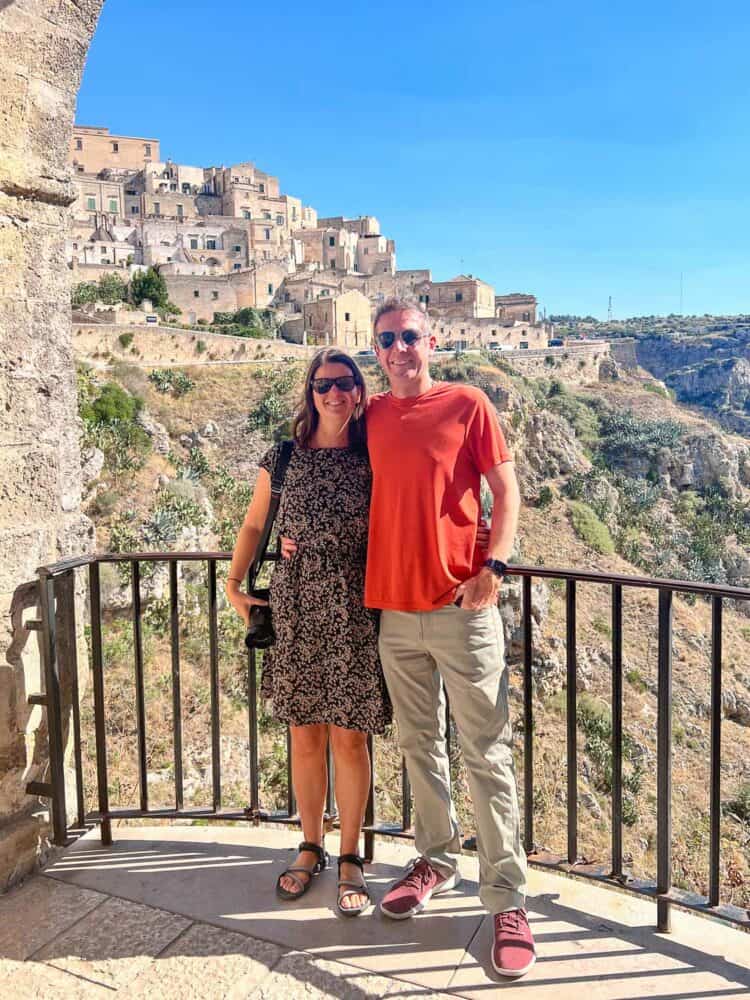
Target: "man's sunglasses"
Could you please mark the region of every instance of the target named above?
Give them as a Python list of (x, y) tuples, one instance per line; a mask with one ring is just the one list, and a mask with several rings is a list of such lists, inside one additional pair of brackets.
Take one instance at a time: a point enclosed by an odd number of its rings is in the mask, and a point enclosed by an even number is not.
[(412, 329), (406, 329), (399, 334), (389, 331), (384, 331), (376, 334), (375, 338), (377, 342), (382, 349), (388, 349), (392, 347), (397, 337), (400, 337), (405, 346), (410, 347), (427, 335)]
[(314, 391), (319, 394), (327, 394), (334, 385), (342, 392), (347, 392), (352, 391), (355, 387), (356, 381), (353, 375), (341, 376), (333, 378), (314, 378), (311, 383)]

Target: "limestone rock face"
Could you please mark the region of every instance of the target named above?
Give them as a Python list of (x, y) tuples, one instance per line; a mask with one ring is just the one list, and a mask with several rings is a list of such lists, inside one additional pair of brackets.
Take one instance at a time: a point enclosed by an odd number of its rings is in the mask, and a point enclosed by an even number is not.
[(0, 401), (4, 419), (0, 429), (0, 541), (4, 557), (0, 562), (0, 817), (0, 888), (31, 870), (44, 850), (46, 823), (39, 800), (25, 794), (26, 781), (45, 776), (46, 721), (42, 709), (29, 710), (27, 695), (39, 689), (39, 660), (35, 636), (24, 629), (24, 621), (38, 616), (32, 592), (22, 586), (34, 580), (37, 567), (88, 550), (92, 543), (90, 524), (80, 514), (82, 480), (76, 416), (76, 390), (71, 337), (69, 279), (64, 256), (67, 210), (75, 197), (67, 163), (77, 90), (88, 46), (103, 0), (78, 0), (73, 4), (47, 0), (1, 3), (0, 90), (3, 94), (0, 163)]

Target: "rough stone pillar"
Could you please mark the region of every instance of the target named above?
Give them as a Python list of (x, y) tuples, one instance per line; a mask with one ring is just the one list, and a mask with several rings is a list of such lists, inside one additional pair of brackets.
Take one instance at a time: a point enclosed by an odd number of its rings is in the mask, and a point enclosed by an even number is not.
[(46, 778), (44, 711), (28, 707), (26, 695), (40, 689), (37, 634), (24, 632), (23, 621), (34, 616), (34, 589), (27, 586), (39, 565), (91, 549), (91, 526), (80, 514), (80, 468), (69, 298), (69, 280), (63, 253), (67, 215), (73, 196), (67, 162), (77, 92), (87, 50), (103, 0), (0, 0), (0, 333), (0, 889), (34, 867), (45, 846), (45, 805), (24, 793), (27, 780)]

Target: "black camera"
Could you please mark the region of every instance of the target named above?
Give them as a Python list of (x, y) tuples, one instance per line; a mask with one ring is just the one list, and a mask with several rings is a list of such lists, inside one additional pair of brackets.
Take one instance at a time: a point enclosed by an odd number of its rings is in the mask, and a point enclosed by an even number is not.
[[(250, 610), (247, 633), (245, 639), (246, 648), (266, 649), (273, 645), (275, 638), (270, 605), (253, 605)], [(252, 591), (252, 596), (265, 600), (269, 600), (269, 589), (260, 589)]]

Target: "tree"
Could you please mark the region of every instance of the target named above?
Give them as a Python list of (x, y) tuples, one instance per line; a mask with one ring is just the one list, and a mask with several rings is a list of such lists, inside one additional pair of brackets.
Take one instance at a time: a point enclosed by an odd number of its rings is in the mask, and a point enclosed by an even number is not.
[(101, 276), (98, 283), (97, 296), (99, 300), (103, 303), (112, 305), (126, 300), (128, 291), (128, 285), (120, 276), (114, 273), (109, 273)]
[(71, 291), (71, 304), (74, 306), (79, 306), (96, 301), (98, 294), (98, 288), (96, 284), (89, 282), (78, 283)]
[(141, 271), (134, 274), (130, 283), (130, 295), (134, 305), (139, 305), (145, 299), (149, 299), (155, 308), (166, 307), (169, 303), (167, 287), (165, 280), (154, 267), (149, 267), (145, 272)]

